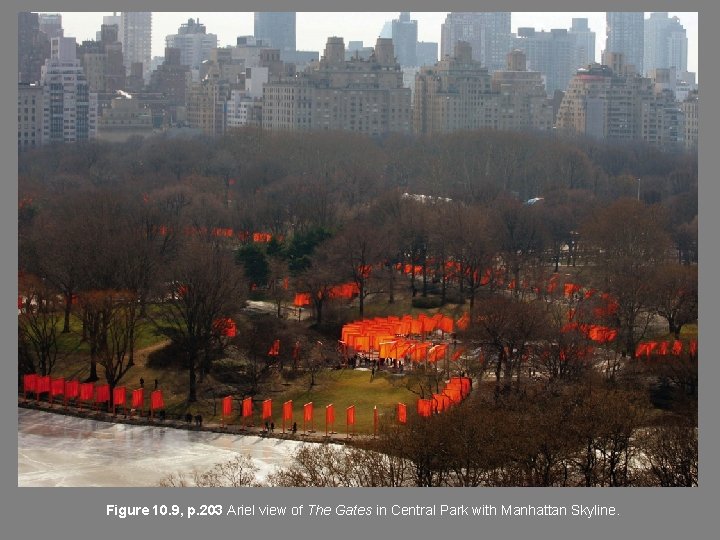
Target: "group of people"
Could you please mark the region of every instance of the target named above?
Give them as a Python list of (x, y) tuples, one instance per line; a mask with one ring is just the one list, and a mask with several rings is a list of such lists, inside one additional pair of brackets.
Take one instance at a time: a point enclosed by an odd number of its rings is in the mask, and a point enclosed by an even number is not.
[(191, 424), (194, 419), (195, 425), (195, 426), (200, 427), (202, 426), (202, 422), (203, 420), (201, 414), (196, 414), (193, 418), (192, 414), (188, 412), (185, 416), (185, 421), (187, 424)]

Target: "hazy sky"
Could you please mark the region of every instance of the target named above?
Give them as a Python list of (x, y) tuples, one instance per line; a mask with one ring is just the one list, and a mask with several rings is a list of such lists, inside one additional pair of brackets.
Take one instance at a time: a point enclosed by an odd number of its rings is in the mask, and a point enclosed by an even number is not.
[[(297, 49), (322, 52), (328, 36), (343, 37), (346, 44), (350, 41), (363, 41), (366, 46), (373, 46), (385, 22), (397, 18), (399, 12), (339, 12), (335, 13), (299, 12), (297, 16)], [(253, 12), (222, 13), (218, 12), (153, 12), (153, 56), (163, 56), (166, 35), (176, 33), (179, 26), (190, 18), (199, 19), (206, 27), (208, 33), (217, 34), (219, 46), (235, 45), (237, 36), (253, 34)], [(548, 30), (552, 28), (569, 28), (574, 17), (589, 18), (589, 28), (596, 33), (596, 60), (600, 60), (600, 54), (605, 44), (605, 12), (580, 13), (558, 12), (512, 12), (512, 32), (516, 31), (518, 27), (534, 27), (538, 30)], [(95, 39), (95, 32), (100, 29), (103, 15), (110, 15), (110, 12), (99, 13), (62, 12), (62, 18), (66, 36), (75, 37), (78, 42), (89, 39)], [(410, 16), (418, 21), (418, 40), (440, 42), (441, 26), (448, 12), (412, 12)], [(698, 14), (669, 12), (669, 16), (678, 16), (687, 33), (688, 41), (688, 71), (697, 72), (698, 44)]]

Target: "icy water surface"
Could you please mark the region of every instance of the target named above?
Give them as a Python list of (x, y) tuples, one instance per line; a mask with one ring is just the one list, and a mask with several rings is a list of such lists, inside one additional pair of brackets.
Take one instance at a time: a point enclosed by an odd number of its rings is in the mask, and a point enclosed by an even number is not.
[(79, 418), (26, 409), (18, 409), (18, 486), (90, 486), (115, 487), (156, 486), (161, 479), (173, 472), (210, 469), (216, 463), (230, 460), (239, 453), (250, 455), (259, 468), (258, 479), (263, 480), (277, 465), (286, 463), (289, 455), (297, 448), (298, 442), (249, 436), (190, 431), (159, 427), (123, 425)]

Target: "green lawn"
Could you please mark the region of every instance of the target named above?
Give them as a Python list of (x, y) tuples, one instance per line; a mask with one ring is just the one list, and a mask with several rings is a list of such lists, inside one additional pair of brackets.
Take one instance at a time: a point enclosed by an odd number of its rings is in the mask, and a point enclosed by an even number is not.
[[(70, 333), (62, 333), (63, 319), (58, 320), (58, 348), (61, 353), (89, 353), (89, 345), (86, 341), (82, 341), (82, 321), (77, 317), (72, 316), (70, 319)], [(148, 347), (167, 339), (160, 333), (155, 325), (147, 319), (139, 320), (136, 330), (136, 344), (135, 349), (138, 350)]]
[[(411, 409), (418, 397), (403, 387), (401, 378), (383, 373), (375, 376), (374, 380), (370, 381), (371, 375), (369, 371), (347, 370), (325, 371), (317, 377), (317, 384), (310, 389), (291, 391), (284, 399), (293, 399), (293, 408), (294, 418), (298, 425), (298, 430), (302, 429), (304, 403), (313, 402), (314, 414), (314, 427), (317, 432), (325, 432), (325, 406), (332, 403), (335, 409), (335, 432), (346, 433), (346, 410), (348, 406), (355, 405), (356, 423), (354, 432), (368, 434), (373, 432), (373, 408), (377, 406), (380, 417), (389, 416), (394, 419), (396, 403), (403, 402)], [(282, 404), (273, 402), (275, 417), (280, 418)]]

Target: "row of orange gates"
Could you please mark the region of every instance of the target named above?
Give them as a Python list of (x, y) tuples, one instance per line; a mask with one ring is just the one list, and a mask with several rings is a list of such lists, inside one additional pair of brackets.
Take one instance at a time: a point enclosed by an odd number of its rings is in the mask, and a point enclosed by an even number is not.
[[(97, 409), (101, 404), (110, 402), (111, 389), (109, 384), (82, 383), (78, 381), (26, 373), (23, 377), (23, 392), (25, 400), (33, 393), (37, 402), (46, 393), (51, 406), (56, 399), (66, 407), (71, 400), (81, 409), (83, 405)], [(469, 377), (452, 377), (441, 392), (435, 394), (429, 399), (417, 399), (417, 412), (419, 416), (428, 417), (442, 412), (463, 401), (470, 393), (473, 384)], [(127, 388), (115, 386), (112, 390), (112, 413), (116, 414), (117, 406), (127, 410)], [(253, 426), (254, 410), (254, 402), (252, 397), (247, 397), (242, 400), (241, 409), (244, 428)], [(293, 400), (288, 400), (282, 404), (282, 433), (295, 424), (294, 417)], [(142, 415), (145, 405), (145, 395), (144, 388), (132, 390), (130, 410)], [(303, 405), (303, 432), (314, 431), (314, 404), (310, 402)], [(164, 402), (161, 390), (155, 390), (150, 393), (149, 415), (152, 417), (156, 411), (164, 410)], [(330, 404), (325, 407), (325, 434), (335, 433), (335, 404)], [(227, 426), (227, 421), (233, 414), (233, 396), (228, 396), (222, 399), (222, 424)], [(355, 432), (355, 404), (346, 408), (346, 431), (348, 437)], [(274, 421), (272, 399), (262, 400), (261, 421)], [(407, 421), (407, 405), (399, 402), (396, 407), (396, 421), (404, 425)], [(378, 433), (379, 417), (378, 408), (374, 407), (373, 413), (374, 425), (374, 436)]]
[[(429, 417), (447, 410), (463, 401), (469, 394), (472, 388), (472, 380), (468, 377), (452, 377), (441, 392), (434, 394), (428, 399), (417, 399), (417, 414), (422, 417)], [(313, 401), (304, 404), (302, 410), (302, 432), (314, 432), (315, 408)], [(241, 403), (241, 409), (244, 428), (252, 427), (254, 419), (254, 401), (252, 397), (245, 397)], [(294, 419), (294, 407), (292, 399), (282, 404), (282, 432), (285, 433), (290, 426), (296, 426)], [(325, 408), (325, 436), (335, 433), (336, 418), (334, 404), (327, 404)], [(355, 432), (356, 405), (351, 405), (346, 408), (346, 433), (348, 437)], [(261, 402), (261, 421), (266, 422), (274, 420), (272, 399), (266, 399)], [(233, 396), (226, 396), (222, 401), (222, 421), (225, 426), (228, 420), (233, 414)], [(407, 424), (407, 404), (399, 403), (395, 406), (396, 420), (399, 424)], [(373, 435), (377, 435), (379, 424), (379, 412), (376, 405), (373, 410)]]
[[(35, 374), (24, 374), (23, 379), (23, 394), (26, 401), (31, 393), (38, 402), (43, 394), (47, 394), (49, 403), (60, 402), (65, 406), (72, 402), (79, 408), (85, 407), (98, 409), (101, 404), (109, 404), (112, 394), (112, 413), (115, 414), (118, 407), (122, 407), (126, 412), (129, 408), (130, 414), (137, 413), (141, 416), (145, 409), (145, 390), (141, 388), (132, 390), (130, 403), (127, 399), (128, 391), (123, 385), (111, 389), (109, 384), (82, 383), (76, 380), (67, 380), (61, 377), (57, 378)], [(150, 391), (150, 400), (148, 411), (151, 417), (157, 411), (164, 410), (165, 406), (161, 390)]]

